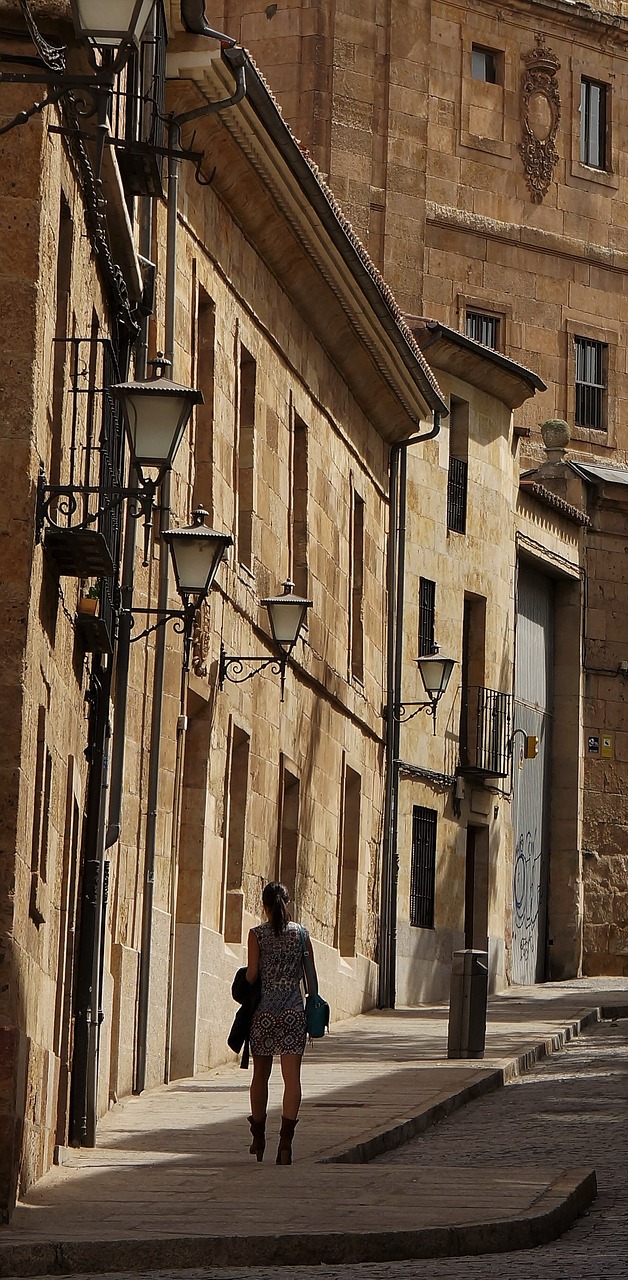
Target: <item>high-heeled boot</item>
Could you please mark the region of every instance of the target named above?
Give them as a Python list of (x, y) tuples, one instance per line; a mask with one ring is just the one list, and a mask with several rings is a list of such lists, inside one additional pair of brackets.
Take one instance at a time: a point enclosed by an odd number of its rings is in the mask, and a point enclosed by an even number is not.
[(294, 1133), (298, 1120), (289, 1119), (282, 1116), (278, 1150), (277, 1153), (276, 1163), (280, 1165), (290, 1165), (292, 1162), (292, 1144)]
[(252, 1142), (249, 1150), (250, 1154), (254, 1154), (260, 1163), (263, 1159), (265, 1144), (265, 1137), (266, 1117), (259, 1121), (256, 1121), (251, 1114), (248, 1118), (252, 1136)]

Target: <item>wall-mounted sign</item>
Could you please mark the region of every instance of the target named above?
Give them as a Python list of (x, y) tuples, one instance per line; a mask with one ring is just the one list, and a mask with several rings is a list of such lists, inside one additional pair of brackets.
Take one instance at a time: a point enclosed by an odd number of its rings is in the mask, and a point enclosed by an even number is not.
[(589, 735), (587, 738), (587, 752), (589, 755), (598, 756), (602, 758), (614, 758), (614, 734), (600, 734), (598, 735)]

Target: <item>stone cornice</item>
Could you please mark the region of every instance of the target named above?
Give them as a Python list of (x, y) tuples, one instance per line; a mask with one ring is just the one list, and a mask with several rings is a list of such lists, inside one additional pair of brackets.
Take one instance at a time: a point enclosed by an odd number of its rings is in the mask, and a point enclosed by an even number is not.
[[(403, 415), (395, 423), (389, 414), (385, 435), (390, 442), (406, 438), (423, 424), (431, 411), (448, 412), (438, 384), (411, 334), (388, 286), (379, 274), (313, 162), (291, 132), (259, 71), (246, 55), (247, 92), (243, 102), (220, 113), (219, 123), (231, 138), (295, 238), (296, 242), (331, 292), (368, 357)], [(178, 79), (192, 81), (207, 101), (227, 98), (233, 91), (233, 73), (229, 64), (230, 52), (210, 52), (201, 38), (188, 36), (177, 38), (169, 48), (169, 73)], [(233, 185), (229, 188), (229, 201), (240, 199)], [(245, 201), (253, 200), (253, 186), (249, 187)]]
[(530, 478), (523, 478), (520, 482), (520, 488), (526, 495), (530, 495), (545, 505), (555, 509), (562, 515), (576, 525), (584, 527), (589, 526), (591, 522), (589, 516), (578, 508), (569, 503), (538, 482)]
[[(620, 41), (622, 46), (628, 41), (628, 14), (623, 14), (620, 10), (618, 0), (611, 0), (605, 7), (603, 3), (597, 7), (577, 0), (509, 0), (506, 11), (503, 0), (483, 0), (483, 4), (476, 7), (502, 10), (502, 20), (512, 19), (513, 14), (528, 14), (534, 23), (552, 20), (558, 26), (563, 26), (566, 19), (571, 30), (577, 26), (584, 29), (603, 26), (608, 33), (608, 37)], [(594, 39), (599, 40), (599, 32), (594, 31)], [(451, 0), (455, 5), (458, 0)]]
[(481, 236), (507, 244), (512, 244), (538, 252), (561, 256), (580, 262), (585, 261), (594, 263), (608, 270), (623, 274), (628, 273), (628, 252), (606, 248), (600, 245), (584, 244), (561, 235), (536, 228), (501, 221), (449, 206), (445, 206), (426, 201), (426, 222), (430, 225), (439, 226), (445, 229)]

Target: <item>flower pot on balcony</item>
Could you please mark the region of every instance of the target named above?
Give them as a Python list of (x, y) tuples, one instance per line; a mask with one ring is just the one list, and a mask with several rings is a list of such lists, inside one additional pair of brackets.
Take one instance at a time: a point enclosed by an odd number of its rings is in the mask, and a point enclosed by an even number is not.
[(86, 616), (96, 616), (98, 609), (99, 602), (98, 598), (87, 596), (81, 596), (78, 600), (77, 610), (79, 614)]

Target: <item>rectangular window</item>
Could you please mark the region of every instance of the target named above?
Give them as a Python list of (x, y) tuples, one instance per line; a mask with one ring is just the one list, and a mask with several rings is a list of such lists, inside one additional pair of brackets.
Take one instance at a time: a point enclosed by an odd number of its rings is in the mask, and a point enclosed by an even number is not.
[(421, 577), (419, 581), (419, 632), (418, 641), (419, 645), (418, 652), (419, 657), (432, 654), (434, 650), (435, 604), (435, 582)]
[(471, 74), (473, 79), (493, 84), (499, 83), (499, 65), (498, 61), (499, 56), (495, 51), (473, 44), (471, 56)]
[(343, 957), (355, 956), (356, 951), (360, 835), (361, 785), (360, 775), (346, 765), (343, 790), (343, 806), (341, 828), (341, 844), (338, 871), (336, 924), (334, 943)]
[(244, 898), (243, 887), (249, 769), (250, 737), (233, 723), (230, 728), (229, 756), (228, 761), (226, 820), (225, 842), (223, 856), (223, 888), (221, 928), (227, 943), (242, 943)]
[(412, 824), (412, 848), (410, 902), (410, 924), (415, 927), (432, 929), (434, 924), (435, 873), (436, 851), (437, 812), (422, 806), (414, 806)]
[(194, 382), (203, 395), (204, 401), (196, 407), (196, 429), (194, 439), (195, 468), (194, 487), (194, 504), (205, 506), (210, 516), (210, 524), (214, 524), (214, 377), (215, 355), (215, 328), (216, 318), (214, 301), (200, 285), (197, 289), (196, 308), (196, 322), (193, 335), (194, 341), (195, 369)]
[(468, 402), (451, 397), (450, 406), (449, 447), (449, 459), (447, 497), (447, 526), (449, 531), (464, 534), (466, 529), (468, 476), (469, 407)]
[(576, 336), (574, 340), (576, 361), (576, 401), (575, 422), (578, 427), (605, 429), (606, 365), (607, 347), (605, 343)]
[(297, 889), (300, 794), (300, 784), (299, 779), (286, 764), (282, 756), (281, 765), (279, 846), (278, 855), (278, 880), (285, 885), (292, 905), (291, 910), (294, 914), (296, 909)]
[(606, 169), (606, 127), (607, 105), (607, 86), (582, 77), (581, 84), (580, 115), (580, 160), (582, 164), (599, 169)]
[[(166, 46), (168, 35), (163, 0), (157, 0), (139, 46), (131, 50), (128, 60), (115, 79), (110, 108), (111, 130), (124, 188), (129, 198), (136, 196), (163, 196), (162, 178), (164, 158), (149, 149), (163, 146), (165, 139)], [(125, 145), (131, 143), (145, 144), (141, 152)]]
[(500, 345), (500, 316), (468, 310), (466, 311), (465, 328), (466, 336), (492, 349), (498, 350)]
[(237, 477), (238, 522), (237, 533), (239, 563), (252, 571), (253, 549), (254, 484), (255, 443), (256, 360), (243, 346), (240, 350), (240, 388)]
[(294, 417), (291, 488), (292, 546), (292, 576), (297, 593), (307, 597), (308, 590), (308, 434), (306, 425), (296, 413)]
[(364, 552), (364, 513), (365, 505), (363, 499), (354, 492), (353, 498), (351, 558), (351, 585), (350, 654), (351, 675), (355, 680), (364, 681), (364, 662), (363, 655), (364, 645), (363, 622)]

